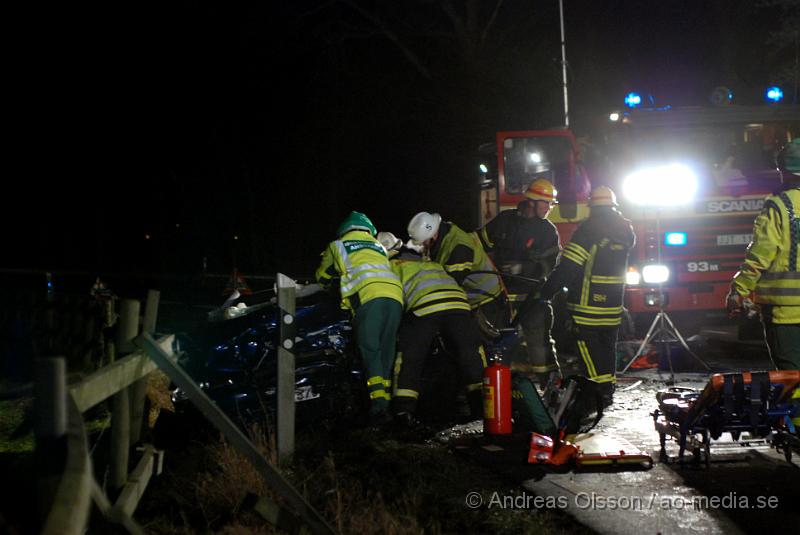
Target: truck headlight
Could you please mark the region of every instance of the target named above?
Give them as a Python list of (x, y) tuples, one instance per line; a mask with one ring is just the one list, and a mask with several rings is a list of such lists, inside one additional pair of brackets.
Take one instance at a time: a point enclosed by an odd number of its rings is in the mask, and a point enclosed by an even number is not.
[(679, 164), (645, 168), (628, 175), (623, 182), (623, 191), (626, 197), (634, 204), (644, 206), (677, 206), (689, 203), (693, 198), (697, 189), (697, 176), (689, 167)]
[(652, 284), (658, 284), (666, 282), (669, 278), (669, 269), (667, 266), (659, 264), (651, 264), (645, 266), (642, 270), (642, 277), (645, 283)]
[(636, 285), (640, 284), (641, 280), (641, 276), (637, 268), (632, 266), (628, 268), (625, 279), (626, 285)]

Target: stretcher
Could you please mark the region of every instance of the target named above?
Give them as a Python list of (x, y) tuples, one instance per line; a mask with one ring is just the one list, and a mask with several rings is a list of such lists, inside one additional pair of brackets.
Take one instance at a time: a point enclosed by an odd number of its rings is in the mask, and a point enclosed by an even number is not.
[(571, 441), (561, 436), (557, 439), (534, 432), (531, 436), (528, 463), (532, 464), (549, 465), (557, 466), (571, 464), (578, 468), (584, 468), (602, 466), (633, 465), (644, 465), (653, 466), (653, 460), (651, 456), (624, 439), (611, 437), (590, 433), (575, 435)]
[(758, 441), (767, 443), (783, 454), (790, 463), (793, 451), (800, 454), (800, 443), (792, 419), (798, 410), (791, 397), (800, 384), (800, 370), (771, 371), (714, 374), (702, 390), (675, 387), (657, 393), (658, 408), (652, 414), (656, 431), (660, 434), (661, 459), (667, 459), (665, 445), (668, 434), (679, 443), (679, 460), (683, 463), (685, 450), (690, 450), (696, 463), (704, 461), (707, 467), (710, 462), (712, 441), (717, 441), (723, 433), (729, 433), (733, 442), (743, 445)]

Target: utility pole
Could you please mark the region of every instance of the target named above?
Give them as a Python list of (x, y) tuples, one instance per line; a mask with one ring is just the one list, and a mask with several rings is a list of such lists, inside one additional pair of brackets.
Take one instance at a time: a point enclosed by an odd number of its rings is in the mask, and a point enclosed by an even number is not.
[(562, 71), (563, 90), (564, 98), (564, 121), (565, 127), (569, 128), (568, 96), (567, 83), (567, 63), (566, 59), (565, 36), (564, 16), (563, 7), (563, 0), (559, 0), (560, 22), (561, 39)]

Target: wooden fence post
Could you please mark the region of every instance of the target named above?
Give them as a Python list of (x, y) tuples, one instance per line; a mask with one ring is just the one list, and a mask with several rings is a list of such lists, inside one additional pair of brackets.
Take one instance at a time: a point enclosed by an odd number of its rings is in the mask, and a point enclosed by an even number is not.
[(277, 293), (280, 318), (280, 346), (278, 350), (277, 371), (277, 450), (279, 463), (289, 459), (294, 452), (295, 440), (295, 362), (294, 347), (296, 330), (294, 321), (295, 315), (296, 281), (278, 272), (277, 277)]
[[(132, 446), (140, 440), (143, 423), (145, 400), (148, 380), (146, 376), (131, 385), (129, 394), (131, 406), (130, 409), (131, 420), (130, 437), (130, 445)], [(142, 332), (146, 332), (152, 335), (155, 335), (159, 302), (160, 298), (160, 292), (156, 290), (148, 290), (142, 325)], [(134, 337), (138, 333), (133, 333)]]
[[(116, 493), (127, 483), (130, 442), (130, 408), (129, 389), (127, 388), (114, 395), (112, 405), (111, 463), (110, 480), (111, 489)], [(130, 352), (135, 348), (132, 341), (138, 334), (138, 328), (140, 304), (138, 300), (123, 299), (120, 304), (120, 315), (117, 327), (116, 348), (120, 355)]]
[(35, 360), (34, 379), (35, 411), (34, 433), (36, 442), (36, 459), (38, 506), (42, 515), (49, 511), (57, 490), (66, 455), (67, 406), (66, 361), (62, 356), (52, 358), (39, 358)]

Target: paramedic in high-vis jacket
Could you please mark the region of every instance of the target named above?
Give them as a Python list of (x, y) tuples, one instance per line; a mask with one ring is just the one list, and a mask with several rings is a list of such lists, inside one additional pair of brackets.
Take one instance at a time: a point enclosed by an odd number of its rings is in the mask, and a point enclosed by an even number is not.
[[(755, 221), (752, 241), (747, 249), (744, 262), (734, 276), (727, 299), (727, 307), (733, 314), (753, 306), (749, 295), (754, 294), (754, 302), (759, 306), (766, 340), (771, 358), (776, 368), (780, 370), (800, 370), (800, 273), (798, 269), (798, 248), (800, 244), (800, 220), (797, 212), (800, 208), (800, 138), (796, 138), (779, 152), (776, 161), (782, 184), (781, 188), (766, 199), (763, 209)], [(796, 400), (800, 401), (800, 389), (794, 393)], [(794, 420), (796, 425), (800, 425), (800, 414)]]
[(330, 286), (334, 278), (340, 278), (341, 307), (353, 313), (353, 323), (356, 339), (364, 365), (371, 404), (371, 422), (378, 425), (391, 422), (389, 407), (391, 396), (391, 380), (395, 354), (396, 334), (402, 318), (403, 308), (403, 290), (400, 280), (390, 266), (387, 252), (375, 237), (378, 231), (366, 215), (353, 211), (337, 229), (337, 239), (329, 243), (321, 255), (321, 263), (316, 272), (316, 280), (325, 287)]
[(778, 154), (777, 163), (782, 182), (781, 189), (766, 199), (763, 209), (755, 221), (752, 241), (747, 249), (744, 262), (734, 276), (726, 304), (731, 312), (739, 312), (750, 304), (748, 300), (752, 291), (756, 305), (760, 305), (762, 319), (771, 357), (777, 369), (800, 369), (800, 274), (798, 270), (798, 248), (800, 240), (800, 221), (796, 212), (800, 207), (800, 137), (788, 145)]
[(622, 320), (625, 277), (629, 251), (635, 244), (635, 235), (630, 222), (619, 213), (615, 194), (609, 187), (599, 186), (592, 191), (589, 201), (590, 216), (580, 224), (565, 248), (560, 262), (540, 291), (541, 298), (550, 299), (564, 287), (568, 289), (567, 304), (576, 332), (578, 350), (585, 368), (587, 378), (597, 384), (605, 405), (611, 405), (616, 381), (616, 343), (618, 330)]

